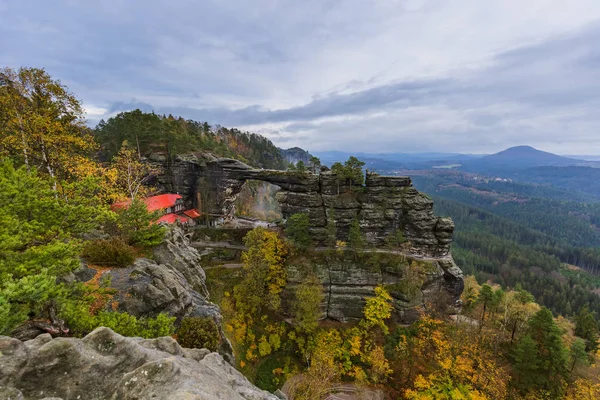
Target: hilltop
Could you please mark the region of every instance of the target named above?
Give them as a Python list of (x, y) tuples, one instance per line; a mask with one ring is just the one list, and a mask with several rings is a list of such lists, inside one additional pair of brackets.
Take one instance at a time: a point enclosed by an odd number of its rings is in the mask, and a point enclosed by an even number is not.
[(470, 165), (477, 165), (481, 166), (488, 165), (502, 165), (510, 167), (526, 167), (568, 165), (574, 165), (582, 161), (561, 156), (536, 149), (530, 146), (523, 145), (512, 147), (494, 154), (486, 156), (468, 163)]

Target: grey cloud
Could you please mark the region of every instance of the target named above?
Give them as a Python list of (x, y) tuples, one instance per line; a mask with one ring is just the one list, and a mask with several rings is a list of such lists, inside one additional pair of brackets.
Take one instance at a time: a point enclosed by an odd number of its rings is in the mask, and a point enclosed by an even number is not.
[(182, 107), (173, 108), (169, 107), (160, 107), (161, 112), (185, 115), (189, 118), (217, 121), (222, 124), (237, 125), (262, 124), (271, 122), (308, 121), (321, 118), (357, 114), (389, 107), (391, 105), (405, 107), (424, 102), (431, 98), (448, 92), (452, 87), (450, 80), (429, 80), (421, 81), (403, 82), (374, 88), (349, 94), (334, 94), (316, 99), (302, 106), (279, 110), (266, 110), (258, 105), (238, 109), (218, 108), (197, 109)]
[[(0, 41), (0, 53), (8, 66), (28, 65), (46, 67), (51, 74), (65, 82), (87, 104), (106, 110), (105, 118), (117, 112), (137, 108), (230, 126), (250, 126), (281, 143), (321, 149), (335, 148), (389, 151), (396, 147), (424, 150), (489, 151), (511, 144), (560, 144), (568, 134), (574, 147), (589, 143), (600, 151), (600, 141), (595, 137), (600, 118), (596, 111), (600, 105), (600, 24), (593, 23), (571, 32), (556, 31), (553, 36), (537, 37), (537, 42), (497, 53), (483, 64), (424, 75), (417, 69), (386, 78), (388, 72), (420, 56), (417, 52), (403, 56), (402, 49), (436, 34), (426, 25), (408, 37), (395, 38), (397, 43), (381, 41), (382, 51), (374, 54), (398, 53), (398, 59), (386, 58), (384, 64), (366, 68), (371, 56), (348, 58), (357, 61), (340, 73), (346, 80), (334, 81), (336, 71), (326, 70), (338, 53), (327, 54), (331, 48), (343, 55), (359, 55), (380, 37), (379, 29), (397, 22), (387, 16), (397, 11), (389, 5), (378, 11), (381, 2), (312, 0), (304, 2), (268, 1), (247, 2), (235, 1), (176, 2), (169, 5), (157, 0), (141, 3), (108, 0), (104, 3), (75, 2), (59, 0), (50, 4), (42, 1), (0, 2), (0, 37), (12, 39)], [(431, 12), (444, 3), (431, 1), (424, 11)], [(311, 69), (306, 62), (323, 62)], [(322, 82), (312, 88), (313, 80)]]
[[(316, 97), (305, 105), (277, 110), (269, 110), (257, 105), (235, 109), (222, 107), (214, 108), (158, 107), (157, 112), (175, 114), (194, 119), (212, 121), (225, 125), (257, 125), (271, 123), (285, 123), (284, 131), (295, 133), (296, 138), (286, 138), (284, 143), (319, 146), (323, 149), (351, 146), (357, 148), (374, 146), (370, 137), (363, 145), (361, 136), (352, 137), (351, 131), (363, 132), (367, 128), (382, 139), (382, 143), (371, 150), (384, 151), (398, 143), (423, 150), (433, 150), (450, 146), (457, 149), (485, 149), (489, 144), (522, 143), (524, 137), (538, 139), (533, 127), (537, 121), (545, 121), (548, 114), (556, 113), (562, 116), (552, 119), (554, 125), (544, 127), (543, 134), (559, 143), (569, 124), (576, 123), (590, 127), (600, 122), (594, 110), (600, 103), (600, 81), (595, 79), (598, 73), (592, 67), (594, 61), (600, 59), (600, 49), (595, 44), (600, 35), (600, 26), (594, 25), (575, 35), (561, 37), (537, 44), (516, 49), (497, 55), (490, 66), (482, 70), (451, 78), (417, 80), (393, 83), (350, 93), (332, 93)], [(358, 116), (380, 111), (390, 116), (413, 107), (443, 107), (458, 116), (465, 126), (458, 128), (449, 122), (444, 130), (444, 119), (438, 115), (438, 127), (434, 129), (424, 121), (419, 121), (419, 116), (405, 116), (401, 119), (385, 116), (374, 120), (367, 118), (367, 125), (357, 121), (322, 123), (319, 119), (346, 116)], [(264, 133), (276, 139), (281, 136), (265, 129)], [(430, 146), (418, 142), (429, 136)], [(406, 131), (402, 125), (410, 121), (411, 131)], [(394, 133), (400, 138), (396, 139), (389, 132)], [(506, 109), (500, 106), (510, 104)], [(339, 143), (343, 134), (343, 144)]]
[[(203, 120), (211, 120), (230, 125), (250, 125), (274, 122), (293, 122), (288, 128), (293, 131), (305, 126), (300, 121), (310, 121), (321, 118), (349, 115), (358, 115), (372, 111), (402, 109), (415, 106), (447, 104), (456, 109), (472, 109), (507, 102), (522, 105), (522, 110), (516, 113), (531, 113), (530, 107), (545, 107), (549, 113), (556, 107), (595, 104), (600, 100), (600, 82), (594, 79), (599, 73), (590, 67), (590, 60), (600, 60), (600, 48), (595, 45), (596, 39), (600, 37), (600, 26), (595, 25), (574, 36), (550, 41), (513, 50), (497, 55), (489, 68), (456, 78), (420, 80), (389, 84), (347, 94), (336, 93), (318, 97), (305, 105), (279, 110), (267, 110), (258, 105), (238, 109), (222, 108), (197, 109), (180, 107), (176, 108), (164, 107), (160, 110)], [(495, 126), (506, 116), (501, 113), (496, 115), (483, 112), (473, 118), (475, 125)], [(552, 69), (545, 71), (543, 65), (554, 65)]]

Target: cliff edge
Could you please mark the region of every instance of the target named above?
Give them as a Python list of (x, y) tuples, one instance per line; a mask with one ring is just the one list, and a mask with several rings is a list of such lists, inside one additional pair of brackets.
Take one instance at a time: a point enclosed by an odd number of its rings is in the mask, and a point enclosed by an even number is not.
[(219, 355), (204, 349), (183, 349), (171, 336), (152, 339), (124, 337), (102, 326), (81, 339), (73, 338), (53, 338), (48, 334), (40, 335), (35, 339), (24, 342), (0, 335), (0, 399), (27, 399), (68, 400), (75, 399), (98, 400), (112, 399), (117, 400), (165, 399), (174, 400), (278, 400), (276, 396), (255, 387), (239, 372)]

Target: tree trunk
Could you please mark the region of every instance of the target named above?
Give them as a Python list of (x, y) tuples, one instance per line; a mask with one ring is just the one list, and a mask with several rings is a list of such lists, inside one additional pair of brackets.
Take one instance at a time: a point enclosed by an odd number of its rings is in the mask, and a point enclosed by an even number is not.
[(19, 122), (19, 126), (21, 131), (21, 139), (23, 148), (24, 162), (28, 170), (30, 170), (29, 159), (28, 157), (27, 144), (24, 127), (23, 125), (23, 121), (20, 114), (17, 111), (17, 117)]
[(47, 170), (53, 182), (52, 188), (55, 193), (55, 197), (58, 197), (57, 190), (57, 183), (54, 170), (49, 160), (49, 159), (43, 138), (41, 138), (41, 151), (43, 160)]
[(141, 160), (141, 154), (139, 142), (137, 133), (135, 136), (136, 136), (136, 143), (137, 147), (138, 155), (139, 160)]

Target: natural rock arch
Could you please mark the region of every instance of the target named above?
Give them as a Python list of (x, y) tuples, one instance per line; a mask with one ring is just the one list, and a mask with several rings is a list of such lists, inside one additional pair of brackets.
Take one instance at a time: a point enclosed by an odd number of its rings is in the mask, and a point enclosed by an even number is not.
[(311, 221), (311, 233), (318, 244), (325, 244), (329, 212), (335, 213), (338, 240), (346, 240), (350, 224), (356, 217), (369, 245), (382, 246), (388, 236), (393, 234), (399, 229), (411, 245), (410, 250), (412, 254), (439, 258), (448, 254), (454, 227), (452, 219), (434, 216), (433, 201), (415, 189), (409, 177), (368, 174), (364, 186), (352, 187), (340, 182), (336, 174), (326, 170), (319, 174), (293, 172), (253, 168), (238, 160), (203, 155), (197, 156), (180, 157), (168, 167), (159, 180), (166, 190), (177, 192), (185, 196), (187, 202), (208, 214), (233, 217), (235, 199), (247, 180), (264, 181), (278, 186), (282, 189), (277, 195), (284, 218), (296, 213), (306, 213)]

